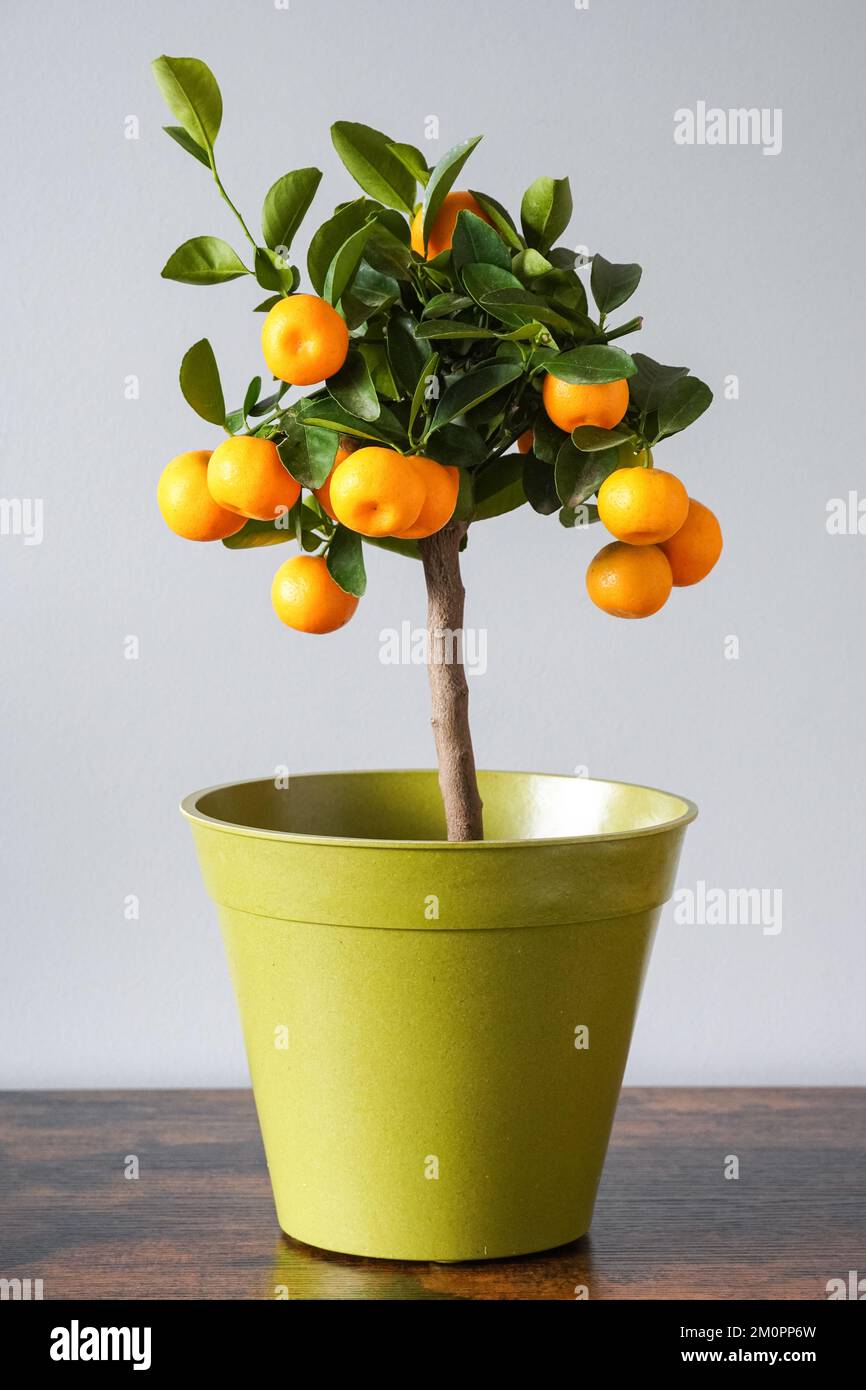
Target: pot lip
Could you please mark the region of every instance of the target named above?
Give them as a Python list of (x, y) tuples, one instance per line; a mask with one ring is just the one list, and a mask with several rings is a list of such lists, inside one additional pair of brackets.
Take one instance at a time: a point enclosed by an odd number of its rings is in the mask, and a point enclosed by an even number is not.
[[(683, 796), (645, 785), (604, 778), (577, 778), (573, 775), (484, 768), (478, 775), (485, 777), (531, 777), (572, 783), (578, 780), (599, 785), (621, 787), (654, 793), (681, 802), (685, 809), (681, 814), (658, 824), (626, 830), (554, 837), (454, 842), (443, 840), (384, 839), (313, 835), (255, 827), (210, 816), (199, 809), (198, 802), (212, 793), (274, 780), (270, 777), (236, 780), (219, 784), (193, 792), (182, 799), (179, 809), (188, 821), (228, 833), (259, 839), (303, 845), (326, 845), (375, 850), (476, 851), (560, 846), (623, 841), (666, 833), (683, 828), (695, 820), (699, 813), (697, 805)], [(424, 768), (398, 769), (379, 768), (297, 774), (292, 780), (333, 777), (338, 778), (377, 776), (436, 775), (435, 769)]]

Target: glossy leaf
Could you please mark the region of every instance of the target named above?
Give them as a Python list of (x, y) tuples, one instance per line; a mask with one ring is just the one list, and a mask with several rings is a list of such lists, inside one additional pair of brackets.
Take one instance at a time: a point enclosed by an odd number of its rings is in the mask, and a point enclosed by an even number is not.
[(547, 371), (558, 379), (574, 384), (602, 384), (633, 376), (637, 370), (636, 364), (630, 355), (619, 348), (608, 345), (594, 344), (575, 348), (561, 354), (547, 363)]
[(367, 422), (350, 412), (329, 396), (319, 400), (306, 403), (302, 415), (305, 429), (311, 425), (339, 433), (343, 433), (400, 448), (406, 447), (408, 443), (406, 433), (397, 417), (385, 406), (381, 406), (379, 415), (375, 422)]
[(339, 156), (360, 187), (378, 201), (407, 214), (412, 213), (416, 189), (416, 179), (389, 147), (392, 142), (381, 132), (359, 123), (338, 121), (331, 128), (332, 141)]
[(308, 251), (307, 264), (310, 279), (319, 295), (323, 293), (327, 273), (334, 258), (347, 239), (365, 223), (376, 205), (367, 199), (361, 198), (342, 207), (319, 227), (311, 239)]
[(570, 507), (563, 507), (559, 514), (560, 524), (568, 528), (582, 528), (599, 521), (598, 507), (590, 503), (580, 503), (576, 508)]
[(243, 416), (249, 415), (252, 411), (259, 399), (262, 385), (262, 377), (256, 376), (249, 384), (245, 394), (242, 409)]
[(429, 356), (429, 349), (424, 342), (416, 338), (417, 321), (410, 315), (406, 314), (392, 315), (386, 327), (386, 340), (389, 359), (394, 377), (407, 395), (412, 395)]
[(229, 244), (219, 238), (210, 236), (200, 236), (191, 239), (183, 244), (170, 256), (161, 273), (163, 278), (195, 285), (210, 285), (227, 282), (248, 273), (247, 269)]
[(366, 589), (366, 576), (361, 536), (339, 523), (329, 544), (327, 555), (327, 568), (333, 579), (344, 591), (357, 597), (362, 597)]
[(623, 425), (618, 425), (611, 429), (607, 429), (595, 426), (584, 426), (578, 427), (572, 431), (571, 438), (574, 445), (583, 452), (592, 453), (618, 446), (634, 438), (634, 431)]
[(531, 452), (523, 456), (523, 471), (522, 478), (525, 495), (534, 511), (542, 515), (550, 515), (560, 510), (561, 503), (556, 487), (554, 467), (536, 457)]
[(192, 346), (183, 357), (179, 373), (180, 387), (185, 400), (199, 416), (212, 424), (223, 425), (226, 414), (225, 402), (218, 369), (212, 346), (207, 339), (202, 339)]
[(425, 193), (422, 227), (424, 244), (426, 248), (432, 226), (444, 199), (473, 151), (482, 137), (477, 136), (449, 150), (439, 161), (430, 174)]
[(326, 381), (326, 386), (331, 396), (349, 412), (368, 422), (376, 421), (380, 413), (380, 403), (366, 361), (360, 352), (350, 350), (340, 371)]
[(448, 317), (472, 305), (473, 301), (469, 296), (450, 291), (438, 294), (432, 297), (425, 306), (422, 315), (423, 319), (442, 317)]
[(465, 339), (476, 340), (497, 338), (496, 332), (473, 323), (440, 319), (432, 319), (421, 323), (416, 330), (416, 337), (425, 340), (452, 339)]
[(671, 383), (661, 398), (658, 407), (658, 429), (657, 438), (671, 435), (684, 429), (702, 415), (713, 401), (712, 391), (705, 383), (692, 376), (685, 376)]
[(458, 213), (452, 240), (452, 261), (458, 275), (465, 264), (485, 264), (498, 266), (507, 271), (511, 270), (511, 256), (508, 248), (496, 230), (470, 211), (464, 209)]
[(311, 490), (321, 486), (326, 480), (333, 466), (339, 442), (338, 435), (331, 430), (302, 424), (295, 417), (287, 416), (284, 425), (286, 438), (277, 445), (277, 451), (284, 466), (297, 482)]
[(598, 453), (584, 453), (576, 448), (568, 438), (561, 447), (555, 465), (555, 484), (557, 492), (564, 506), (574, 508), (584, 502), (595, 493), (605, 478), (619, 466), (618, 449), (614, 448)]
[(487, 215), (507, 245), (515, 251), (521, 251), (524, 247), (524, 242), (506, 208), (494, 198), (489, 195), (475, 190), (471, 190), (472, 196)]
[(257, 282), (264, 289), (278, 290), (283, 294), (289, 294), (295, 289), (298, 278), (296, 268), (286, 265), (280, 255), (268, 248), (257, 247), (255, 252), (254, 271)]
[(152, 63), (152, 71), (162, 95), (173, 115), (195, 144), (211, 153), (222, 120), (222, 100), (219, 87), (213, 74), (203, 61), (193, 58), (180, 58), (163, 55)]
[(323, 297), (335, 306), (351, 283), (362, 258), (372, 227), (372, 223), (366, 223), (351, 235), (337, 251), (328, 269), (323, 289)]
[(530, 186), (524, 195), (521, 206), (521, 223), (527, 244), (543, 253), (547, 251), (569, 225), (573, 209), (569, 180), (540, 177)]
[(210, 160), (207, 150), (202, 148), (187, 132), (183, 127), (175, 126), (165, 126), (164, 131), (180, 146), (206, 167), (210, 169)]
[(600, 313), (605, 314), (619, 307), (628, 300), (635, 291), (641, 279), (642, 269), (639, 264), (615, 264), (609, 262), (598, 253), (593, 257), (590, 283), (594, 300)]
[(388, 149), (422, 186), (426, 186), (430, 174), (430, 170), (422, 153), (415, 147), (409, 144), (399, 143), (389, 143)]
[(396, 279), (375, 269), (362, 259), (356, 271), (350, 290), (345, 291), (341, 299), (341, 306), (350, 329), (355, 329), (374, 315), (388, 308), (397, 301), (400, 295), (400, 286)]
[(286, 173), (272, 185), (265, 198), (262, 213), (262, 229), (266, 246), (273, 250), (282, 247), (288, 249), (313, 200), (322, 176), (321, 171), (314, 168), (304, 168)]
[(464, 469), (478, 466), (486, 460), (489, 450), (481, 434), (469, 425), (448, 424), (436, 430), (425, 447), (424, 452), (441, 463)]
[(648, 412), (657, 409), (662, 397), (672, 384), (679, 379), (688, 375), (688, 368), (663, 365), (642, 353), (636, 352), (632, 356), (638, 372), (631, 379), (629, 385), (631, 400), (643, 411)]
[(412, 398), (409, 415), (409, 431), (413, 429), (417, 417), (426, 399), (428, 387), (435, 376), (439, 365), (439, 354), (433, 351), (426, 362), (419, 376)]
[(521, 364), (504, 362), (482, 366), (460, 378), (447, 388), (440, 399), (433, 421), (433, 431), (462, 415), (519, 377), (522, 372)]
[(290, 523), (290, 514), (286, 512), (281, 514), (274, 520), (248, 520), (240, 531), (223, 539), (222, 543), (226, 548), (240, 550), (281, 544), (295, 539), (295, 528)]

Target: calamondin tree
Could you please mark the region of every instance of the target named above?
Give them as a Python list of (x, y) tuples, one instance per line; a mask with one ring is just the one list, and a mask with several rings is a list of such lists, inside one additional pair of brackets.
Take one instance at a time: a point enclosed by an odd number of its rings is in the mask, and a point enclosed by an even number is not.
[(654, 466), (656, 445), (694, 422), (711, 403), (711, 390), (685, 368), (667, 366), (616, 343), (643, 326), (639, 317), (610, 321), (637, 290), (642, 267), (592, 256), (588, 277), (593, 309), (573, 250), (560, 243), (573, 213), (569, 180), (540, 176), (523, 194), (518, 223), (489, 192), (455, 188), (480, 136), (449, 150), (432, 169), (419, 150), (360, 124), (338, 120), (330, 131), (336, 150), (362, 194), (338, 205), (309, 238), (306, 289), (291, 246), (321, 184), (321, 171), (308, 167), (283, 174), (265, 195), (260, 232), (253, 230), (226, 193), (214, 154), (223, 108), (217, 81), (203, 61), (162, 56), (153, 64), (156, 80), (177, 124), (165, 128), (180, 147), (210, 173), (248, 243), (242, 254), (216, 235), (194, 236), (169, 256), (162, 276), (188, 284), (213, 285), (247, 276), (257, 285), (263, 362), (272, 381), (254, 376), (236, 409), (227, 409), (213, 350), (205, 338), (191, 347), (180, 365), (180, 389), (197, 414), (227, 434), (215, 448), (182, 453), (168, 464), (159, 482), (158, 503), (169, 528), (189, 540), (219, 540), (232, 550), (294, 541), (299, 550), (276, 571), (272, 604), (284, 624), (301, 632), (328, 633), (350, 621), (365, 590), (364, 543), (421, 560), (428, 594), (428, 658), (434, 729), (449, 839), (480, 839), (484, 833), (468, 719), (468, 682), (452, 637), (463, 630), (464, 603), (459, 558), (473, 526), (524, 505), (575, 530), (601, 523), (613, 537), (590, 562), (585, 581), (592, 601), (614, 617), (647, 617), (665, 605), (673, 587), (693, 584), (710, 572), (722, 549), (718, 522), (673, 475)]

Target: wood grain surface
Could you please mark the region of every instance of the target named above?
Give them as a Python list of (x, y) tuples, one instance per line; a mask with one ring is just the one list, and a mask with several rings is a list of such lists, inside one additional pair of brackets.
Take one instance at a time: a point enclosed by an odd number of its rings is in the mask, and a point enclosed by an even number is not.
[[(573, 1300), (582, 1287), (591, 1299), (826, 1299), (826, 1281), (855, 1270), (866, 1278), (866, 1089), (660, 1089), (623, 1091), (591, 1232), (579, 1242), (542, 1255), (460, 1265), (382, 1262), (325, 1253), (287, 1239), (276, 1225), (252, 1098), (247, 1091), (0, 1092), (0, 1279), (42, 1279), (44, 1299), (476, 1299)], [(739, 1179), (725, 1179), (726, 1160), (738, 1158)], [(130, 1155), (138, 1159), (139, 1178), (125, 1177)]]

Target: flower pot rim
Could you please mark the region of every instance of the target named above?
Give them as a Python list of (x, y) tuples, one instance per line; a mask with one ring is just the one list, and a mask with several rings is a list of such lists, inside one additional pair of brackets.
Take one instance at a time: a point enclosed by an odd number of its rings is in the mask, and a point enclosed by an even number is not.
[[(667, 833), (684, 828), (698, 817), (698, 806), (687, 798), (655, 787), (613, 779), (580, 777), (573, 775), (496, 769), (478, 771), (479, 778), (532, 778), (550, 782), (580, 783), (624, 788), (666, 798), (682, 807), (680, 812), (655, 824), (622, 830), (549, 837), (453, 842), (442, 839), (403, 839), (321, 835), (261, 828), (212, 816), (201, 810), (198, 803), (210, 794), (265, 782), (273, 783), (273, 776), (229, 781), (195, 791), (182, 799), (179, 809), (187, 820), (227, 833), (264, 840), (305, 845), (328, 845), (372, 850), (487, 851), (624, 841)], [(435, 768), (392, 769), (377, 768), (293, 774), (290, 781), (370, 777), (437, 777)]]

